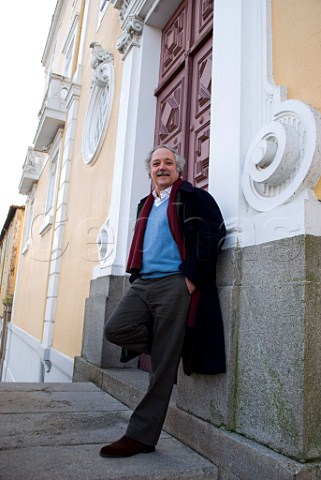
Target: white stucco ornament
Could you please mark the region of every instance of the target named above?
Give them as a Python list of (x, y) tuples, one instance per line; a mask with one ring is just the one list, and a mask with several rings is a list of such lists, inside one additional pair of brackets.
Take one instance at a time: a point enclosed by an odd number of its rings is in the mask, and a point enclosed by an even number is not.
[(269, 211), (287, 202), (305, 188), (313, 189), (320, 178), (321, 170), (320, 139), (320, 114), (310, 106), (300, 101), (294, 100), (287, 100), (279, 104), (279, 109), (274, 113), (272, 122), (266, 125), (261, 129), (253, 140), (248, 150), (245, 160), (242, 178), (242, 183), (244, 195), (249, 205), (259, 212)]
[(144, 23), (140, 18), (134, 15), (132, 15), (127, 17), (122, 26), (122, 30), (123, 30), (121, 34), (118, 38), (116, 43), (116, 47), (119, 51), (121, 53), (125, 56), (133, 46), (140, 46), (141, 36), (143, 31), (143, 27)]
[(114, 76), (113, 55), (109, 52), (102, 48), (100, 44), (94, 42), (89, 46), (93, 49), (91, 64), (94, 70), (92, 89), (84, 123), (82, 149), (83, 157), (84, 162), (89, 165), (93, 165), (97, 158), (104, 140), (108, 126), (112, 105), (114, 90)]
[(110, 258), (114, 251), (114, 235), (110, 223), (109, 217), (108, 216), (104, 223), (100, 228), (97, 238), (98, 257), (101, 266), (103, 266), (110, 262)]

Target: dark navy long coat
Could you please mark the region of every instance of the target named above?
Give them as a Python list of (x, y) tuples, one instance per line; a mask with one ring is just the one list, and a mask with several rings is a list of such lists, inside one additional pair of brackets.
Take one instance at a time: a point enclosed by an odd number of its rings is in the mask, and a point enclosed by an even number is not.
[[(184, 372), (187, 376), (192, 373), (213, 374), (222, 373), (226, 370), (223, 324), (216, 283), (216, 264), (225, 236), (226, 232), (221, 212), (216, 202), (208, 192), (192, 186), (189, 182), (183, 181), (178, 191), (176, 202), (178, 215), (186, 251), (186, 258), (181, 264), (179, 268), (182, 274), (195, 284), (199, 291), (200, 295), (197, 307), (194, 326), (186, 328), (184, 345), (182, 355)], [(123, 352), (122, 361), (126, 361), (134, 357), (128, 353)], [(139, 214), (147, 198), (146, 196), (140, 203), (138, 209)], [(130, 276), (130, 281), (133, 282), (139, 273)]]

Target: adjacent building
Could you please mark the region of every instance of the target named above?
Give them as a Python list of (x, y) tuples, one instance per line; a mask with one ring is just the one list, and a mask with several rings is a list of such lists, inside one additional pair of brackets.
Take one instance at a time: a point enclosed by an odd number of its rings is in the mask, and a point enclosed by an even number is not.
[(13, 299), (14, 299), (16, 279), (21, 241), (25, 207), (21, 206), (11, 205), (8, 211), (8, 213), (0, 234), (0, 378), (1, 376), (6, 350), (6, 344), (8, 325), (10, 325)]

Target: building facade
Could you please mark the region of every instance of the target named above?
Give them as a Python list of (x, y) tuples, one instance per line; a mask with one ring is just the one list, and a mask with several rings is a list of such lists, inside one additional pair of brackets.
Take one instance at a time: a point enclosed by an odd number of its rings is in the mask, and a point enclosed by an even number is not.
[[(42, 61), (47, 75), (47, 88), (33, 145), (28, 151), (19, 190), (28, 196), (24, 236), (4, 373), (4, 380), (66, 381), (86, 377), (92, 365), (99, 369), (120, 368), (118, 349), (103, 340), (104, 322), (129, 285), (125, 267), (135, 220), (137, 203), (151, 188), (142, 161), (154, 144), (169, 142), (187, 158), (185, 177), (198, 187), (208, 189), (221, 207), (228, 233), (218, 266), (218, 281), (225, 328), (228, 369), (226, 375), (185, 377), (180, 370), (177, 385), (177, 421), (171, 423), (170, 431), (219, 465), (222, 479), (258, 479), (258, 471), (263, 479), (316, 479), (320, 473), (321, 435), (319, 427), (321, 419), (320, 349), (321, 329), (318, 320), (321, 308), (320, 288), (321, 178), (320, 134), (321, 88), (320, 31), (321, 8), (318, 0), (159, 0), (67, 1), (58, 0)], [(185, 433), (180, 418), (193, 425), (198, 434)], [(26, 360), (23, 372), (18, 362), (18, 351)]]
[(0, 378), (1, 376), (6, 350), (6, 341), (8, 325), (10, 325), (12, 306), (14, 297), (19, 255), (24, 217), (24, 206), (18, 206), (12, 205), (9, 209), (6, 219), (0, 234), (0, 322)]

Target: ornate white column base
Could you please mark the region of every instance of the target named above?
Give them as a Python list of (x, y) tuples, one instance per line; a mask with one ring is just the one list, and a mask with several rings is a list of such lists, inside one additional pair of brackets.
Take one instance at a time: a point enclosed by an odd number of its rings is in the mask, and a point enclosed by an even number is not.
[(308, 235), (321, 236), (321, 204), (315, 196), (313, 191), (309, 189), (305, 189), (296, 195), (294, 200), (290, 202), (275, 208), (271, 211), (257, 213), (250, 216), (241, 216), (234, 219), (227, 219), (226, 224), (228, 233), (225, 244), (230, 248), (237, 247), (257, 245), (264, 243), (300, 235)]
[[(246, 237), (245, 245), (256, 244), (302, 234), (321, 235), (321, 229), (319, 221), (321, 207), (312, 190), (320, 178), (321, 166), (320, 146), (321, 142), (321, 118), (319, 112), (302, 102), (294, 100), (288, 100), (279, 104), (271, 123), (264, 126), (252, 141), (245, 159), (242, 180), (243, 193), (248, 203), (251, 207), (249, 226), (253, 225), (251, 234)], [(241, 246), (245, 243), (240, 241)]]

